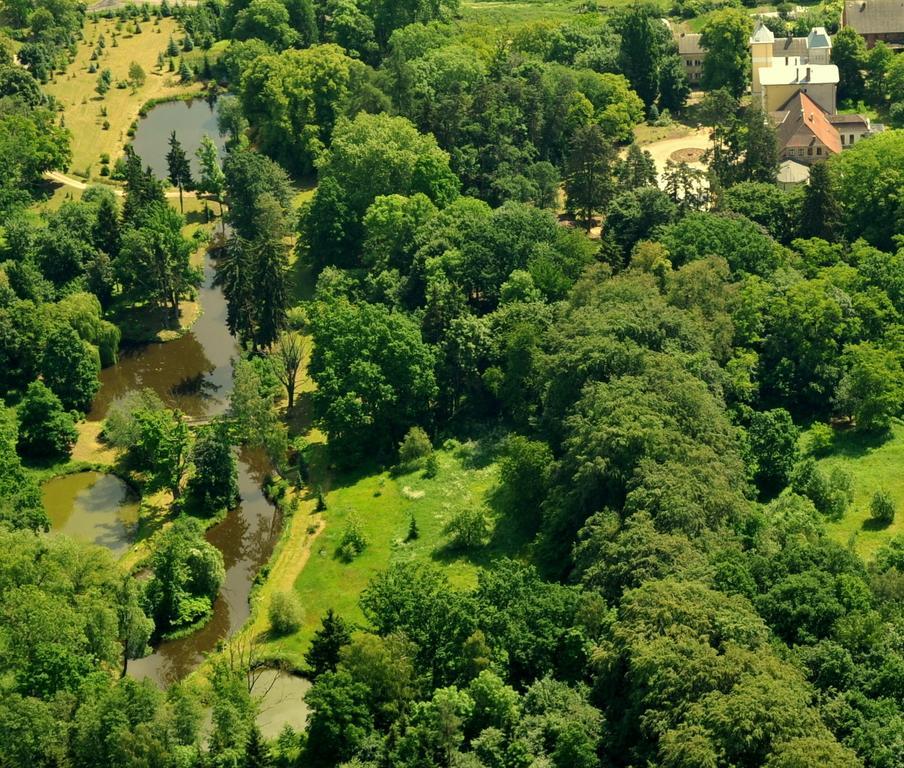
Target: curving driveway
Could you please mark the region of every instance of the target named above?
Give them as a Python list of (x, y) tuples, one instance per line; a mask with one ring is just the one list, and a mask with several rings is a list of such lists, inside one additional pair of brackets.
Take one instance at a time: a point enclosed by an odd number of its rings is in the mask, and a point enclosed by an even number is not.
[[(640, 146), (651, 154), (655, 162), (658, 174), (661, 180), (667, 162), (676, 151), (687, 149), (697, 149), (705, 151), (712, 147), (708, 129), (700, 128), (683, 137), (671, 139), (667, 139)], [(706, 170), (706, 165), (701, 162), (689, 163), (690, 167)]]

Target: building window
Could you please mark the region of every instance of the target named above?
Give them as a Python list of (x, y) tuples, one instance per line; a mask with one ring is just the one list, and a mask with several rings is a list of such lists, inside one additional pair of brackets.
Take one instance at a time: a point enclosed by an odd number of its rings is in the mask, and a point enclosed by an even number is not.
[(822, 155), (822, 149), (821, 147), (817, 147), (816, 150), (816, 154), (818, 155)]
[(808, 156), (812, 156), (813, 152), (813, 148), (808, 146), (807, 151)]
[(845, 144), (845, 138), (843, 134), (840, 134), (840, 138), (842, 146)]
[(854, 134), (851, 134), (849, 137), (849, 144), (853, 144), (855, 140)]

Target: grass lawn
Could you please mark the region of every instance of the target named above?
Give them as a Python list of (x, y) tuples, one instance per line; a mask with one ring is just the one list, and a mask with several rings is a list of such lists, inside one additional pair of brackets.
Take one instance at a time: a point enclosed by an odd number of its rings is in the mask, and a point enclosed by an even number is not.
[[(117, 47), (112, 45), (117, 20), (106, 19), (90, 20), (85, 23), (85, 39), (79, 43), (76, 59), (66, 74), (58, 75), (46, 87), (46, 91), (57, 99), (64, 109), (63, 116), (66, 126), (73, 134), (73, 155), (70, 172), (87, 180), (100, 173), (100, 153), (109, 153), (112, 162), (120, 155), (124, 144), (128, 142), (127, 129), (137, 117), (140, 107), (147, 101), (199, 90), (200, 83), (186, 85), (179, 82), (177, 74), (156, 70), (158, 54), (164, 51), (170, 36), (177, 40), (182, 39), (174, 18), (163, 18), (157, 27), (153, 21), (141, 24), (141, 34), (135, 35), (122, 30), (117, 34)], [(102, 100), (94, 90), (99, 74), (88, 72), (91, 55), (101, 34), (105, 37), (106, 46), (102, 56), (96, 63), (99, 70), (111, 69), (114, 85)], [(140, 63), (146, 74), (146, 82), (134, 92), (129, 88), (116, 88), (116, 82), (127, 79), (130, 62)], [(103, 130), (104, 119), (109, 122), (109, 129)], [(106, 107), (106, 118), (101, 115), (101, 107)]]
[(665, 140), (681, 138), (690, 134), (694, 129), (687, 125), (681, 122), (674, 122), (667, 126), (654, 126), (645, 122), (634, 126), (634, 132), (635, 136), (634, 140), (637, 144), (642, 146)]
[[(293, 585), (306, 613), (303, 627), (296, 635), (267, 643), (265, 655), (278, 656), (296, 666), (303, 666), (302, 656), (327, 609), (332, 608), (347, 620), (358, 623), (365, 621), (357, 601), (360, 594), (372, 578), (393, 562), (419, 560), (442, 565), (448, 578), (456, 586), (467, 587), (476, 584), (477, 567), (505, 555), (516, 556), (526, 543), (512, 528), (505, 518), (497, 518), (497, 528), (490, 545), (470, 555), (449, 550), (444, 527), (458, 510), (486, 503), (493, 509), (493, 492), (498, 482), (498, 466), (489, 458), (482, 458), (481, 444), (467, 443), (461, 446), (437, 451), (439, 473), (432, 479), (424, 478), (421, 470), (395, 475), (387, 471), (361, 476), (339, 477), (326, 495), (327, 510), (321, 513), (308, 513), (306, 517), (311, 527), (324, 523), (324, 529), (314, 541), (310, 558)], [(356, 519), (367, 540), (365, 551), (350, 563), (343, 562), (335, 554), (350, 519)], [(418, 522), (419, 538), (408, 543), (406, 539), (411, 516)]]
[[(896, 534), (904, 533), (904, 423), (897, 421), (885, 438), (860, 435), (853, 431), (836, 431), (833, 453), (819, 462), (824, 469), (829, 470), (838, 467), (850, 473), (854, 482), (854, 499), (843, 519), (826, 523), (829, 534), (840, 543), (846, 545), (853, 540), (854, 548), (860, 556), (868, 560), (872, 558), (877, 550)], [(892, 495), (897, 505), (898, 515), (890, 526), (880, 528), (873, 525), (869, 516), (869, 502), (876, 489), (885, 489)]]
[(466, 0), (461, 5), (461, 16), (464, 22), (478, 22), (482, 24), (503, 25), (520, 25), (540, 21), (563, 21), (577, 16), (580, 12), (581, 3), (574, 0), (537, 0), (533, 2), (502, 0)]

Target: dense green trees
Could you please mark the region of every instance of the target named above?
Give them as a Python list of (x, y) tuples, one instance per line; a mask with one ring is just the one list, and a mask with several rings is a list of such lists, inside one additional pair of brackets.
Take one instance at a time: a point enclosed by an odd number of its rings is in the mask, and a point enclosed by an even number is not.
[(867, 57), (867, 51), (865, 41), (851, 26), (840, 30), (833, 39), (831, 57), (832, 61), (839, 69), (839, 97), (855, 102), (863, 97), (865, 85), (863, 75)]
[(67, 744), (56, 741), (55, 726), (51, 725), (57, 717), (69, 718), (84, 700), (78, 696), (81, 686), (111, 681), (102, 669), (106, 665), (118, 675), (121, 669), (124, 650), (118, 613), (122, 610), (137, 610), (137, 592), (124, 593), (122, 587), (124, 575), (114, 566), (108, 554), (98, 548), (88, 547), (63, 537), (50, 539), (0, 529), (5, 556), (0, 575), (0, 591), (4, 608), (0, 622), (0, 634), (4, 647), (5, 690), (3, 716), (6, 721), (16, 707), (23, 707), (41, 722), (45, 735), (17, 746), (8, 739), (10, 732), (5, 729), (1, 748), (5, 761), (17, 750), (30, 751), (39, 764), (47, 764), (48, 756), (66, 751)]
[(231, 441), (224, 425), (215, 424), (205, 428), (199, 433), (191, 450), (190, 460), (194, 466), (194, 471), (187, 484), (186, 492), (193, 505), (202, 512), (208, 514), (224, 509), (231, 509), (239, 500), (236, 459), (233, 453)]
[(660, 108), (680, 111), (690, 93), (684, 69), (668, 29), (661, 22), (659, 9), (652, 4), (634, 3), (615, 18), (614, 25), (621, 38), (619, 54), (619, 66), (634, 90), (648, 108), (658, 103)]
[(15, 412), (0, 404), (0, 524), (8, 529), (48, 530), (49, 522), (42, 502), (40, 489), (34, 478), (23, 469), (17, 450), (19, 440), (18, 427)]
[(29, 201), (30, 191), (45, 171), (56, 169), (65, 170), (71, 158), (69, 143), (71, 138), (68, 130), (59, 126), (53, 114), (48, 109), (35, 108), (15, 97), (0, 99), (0, 155), (3, 159), (3, 166), (0, 175), (0, 212), (7, 213), (13, 208)]
[(342, 299), (320, 304), (312, 320), (314, 346), (308, 371), (317, 385), (315, 400), (332, 444), (337, 446), (337, 456), (357, 457), (369, 451), (392, 450), (411, 425), (425, 422), (425, 417), (436, 392), (433, 352), (423, 341), (415, 323), (405, 316), (388, 312), (384, 306), (363, 304), (353, 305)]
[(65, 408), (86, 412), (90, 409), (92, 399), (99, 388), (98, 373), (100, 369), (99, 353), (95, 347), (80, 338), (78, 334), (71, 326), (61, 325), (51, 330), (48, 334), (41, 364), (41, 373), (47, 386), (61, 401)]
[(282, 168), (264, 156), (252, 151), (231, 152), (224, 165), (226, 200), (229, 205), (228, 219), (235, 230), (218, 255), (216, 281), (222, 286), (228, 302), (228, 323), (231, 331), (254, 349), (274, 344), (285, 324), (286, 300), (285, 286), (289, 246), (286, 242), (290, 209), (290, 191), (288, 178)]
[(829, 166), (836, 199), (843, 202), (843, 226), (845, 236), (852, 241), (862, 236), (872, 244), (884, 250), (892, 250), (894, 235), (901, 232), (904, 209), (895, 192), (901, 188), (902, 158), (904, 154), (904, 131), (889, 131), (873, 138), (877, 140), (857, 145), (833, 159)]
[[(661, 193), (653, 161), (634, 145), (617, 158), (647, 106), (681, 108), (687, 85), (664, 26), (650, 7), (519, 27), (498, 46), (495, 30), (476, 36), (468, 20), (445, 26), (451, 3), (237, 0), (176, 11), (199, 46), (221, 29), (235, 36), (217, 67), (241, 98), (223, 106), (231, 147), (222, 171), (207, 145), (203, 188), (224, 198), (232, 231), (215, 253), (231, 329), (245, 342), (225, 422), (192, 433), (181, 416), (144, 394), (114, 407), (104, 433), (149, 488), (166, 488), (185, 510), (215, 512), (237, 501), (232, 437), (266, 449), (280, 467), (288, 439), (277, 405), (285, 388), (291, 402), (305, 363), (300, 331), (311, 334), (312, 416), (328, 435), (329, 465), (392, 462), (406, 433), (404, 459), (430, 452), (430, 439), (479, 435), (499, 465), (500, 487), (446, 522), (453, 546), (438, 558), (480, 559), (475, 585), (459, 587), (415, 552), (428, 538), (397, 544), (390, 567), (374, 576), (361, 598), (361, 625), (353, 627), (329, 611), (305, 655), (313, 685), (308, 735), (268, 748), (258, 731), (241, 649), (210, 664), (211, 736), (202, 749), (191, 695), (179, 687), (165, 695), (114, 676), (156, 636), (181, 631), (206, 617), (224, 577), (223, 562), (194, 519), (182, 516), (155, 537), (146, 588), (66, 542), (12, 536), (5, 529), (45, 527), (39, 492), (15, 452), (54, 443), (64, 450), (72, 433), (63, 407), (89, 407), (98, 362), (113, 362), (119, 337), (104, 316), (146, 301), (174, 311), (194, 282), (180, 220), (133, 152), (125, 151), (126, 200), (96, 192), (39, 220), (8, 216), (0, 249), (0, 392), (18, 409), (0, 411), (0, 537), (9, 556), (0, 567), (2, 676), (0, 764), (289, 764), (332, 765), (581, 766), (893, 766), (901, 762), (900, 541), (882, 549), (870, 567), (824, 534), (824, 519), (841, 517), (853, 498), (851, 478), (798, 455), (798, 425), (845, 417), (876, 442), (902, 412), (902, 265), (898, 133), (875, 136), (817, 168), (803, 194), (775, 188), (775, 135), (757, 108), (741, 109), (748, 20), (740, 10), (716, 11), (706, 26), (707, 77), (729, 89), (708, 95), (702, 111), (714, 134), (709, 190), (686, 166), (668, 166)], [(290, 309), (287, 271), (294, 193), (287, 175), (271, 157), (318, 180), (314, 198), (300, 211), (298, 257), (313, 268), (313, 301)], [(893, 99), (898, 72), (881, 47), (858, 64), (867, 94)], [(588, 221), (603, 213), (601, 244), (556, 221), (562, 179), (570, 207)], [(299, 621), (291, 601), (278, 596), (270, 619), (276, 631), (293, 632)], [(6, 73), (2, 85), (42, 110), (29, 83)], [(876, 527), (890, 516), (886, 497), (876, 497)], [(515, 562), (497, 557), (497, 549), (522, 543)], [(498, 518), (492, 549), (468, 552), (491, 533)], [(832, 428), (824, 424), (819, 445), (830, 447)]]
[(613, 194), (614, 181), (612, 177), (612, 168), (614, 149), (606, 139), (600, 126), (591, 125), (577, 131), (573, 137), (569, 152), (565, 183), (566, 197), (571, 210), (578, 212), (587, 229), (592, 227), (594, 213), (603, 210)]
[(222, 553), (203, 539), (203, 526), (198, 520), (183, 516), (174, 521), (173, 525), (162, 533), (151, 558), (153, 577), (146, 586), (145, 600), (149, 613), (154, 617), (157, 633), (162, 634), (185, 628), (207, 617), (225, 576)]
[(72, 416), (64, 410), (59, 398), (40, 381), (34, 381), (29, 385), (19, 409), (19, 451), (30, 457), (42, 457), (61, 458), (69, 456), (78, 435)]
[(362, 65), (349, 57), (337, 45), (321, 45), (302, 51), (290, 50), (277, 55), (263, 56), (253, 61), (243, 72), (241, 97), (244, 113), (252, 123), (261, 148), (294, 170), (309, 174), (330, 142), (333, 129), (339, 116), (343, 114), (347, 99), (356, 80), (360, 80)]
[(749, 78), (750, 62), (748, 43), (752, 27), (752, 23), (747, 13), (741, 9), (727, 8), (716, 12), (708, 19), (701, 32), (700, 44), (707, 52), (703, 65), (702, 85), (707, 91), (725, 88), (736, 97), (740, 97), (743, 93)]
[(459, 182), (449, 168), (449, 156), (439, 149), (432, 137), (421, 135), (406, 119), (360, 114), (353, 122), (342, 118), (336, 126), (330, 151), (325, 155), (319, 169), (321, 184), (312, 202), (301, 210), (300, 223), (303, 236), (302, 243), (316, 263), (351, 265), (357, 257), (361, 246), (360, 227), (369, 206), (381, 195), (412, 195), (420, 193), (440, 207), (449, 204), (458, 194)]

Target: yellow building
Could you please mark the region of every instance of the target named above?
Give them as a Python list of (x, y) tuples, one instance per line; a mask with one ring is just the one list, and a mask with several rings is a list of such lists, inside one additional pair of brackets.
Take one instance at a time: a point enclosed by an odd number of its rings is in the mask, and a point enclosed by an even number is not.
[(752, 67), (752, 97), (760, 99), (765, 112), (775, 112), (797, 93), (802, 92), (812, 99), (828, 114), (834, 115), (836, 111), (837, 85), (839, 81), (838, 68), (831, 63), (831, 39), (823, 27), (813, 28), (806, 39), (806, 46), (798, 56), (788, 55), (775, 57), (775, 35), (759, 20), (750, 39)]
[(751, 89), (752, 96), (756, 99), (763, 97), (761, 78), (761, 71), (771, 67), (773, 62), (773, 49), (775, 41), (774, 34), (762, 22), (758, 21), (749, 42), (752, 60), (752, 69), (751, 76), (752, 80)]

